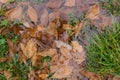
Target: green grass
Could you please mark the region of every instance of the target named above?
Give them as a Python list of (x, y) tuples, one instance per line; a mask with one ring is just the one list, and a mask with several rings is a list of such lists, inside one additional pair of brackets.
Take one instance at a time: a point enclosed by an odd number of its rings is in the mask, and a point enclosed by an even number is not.
[(100, 5), (101, 3), (102, 8), (104, 8), (106, 10), (108, 10), (106, 11), (113, 15), (118, 16), (120, 15), (120, 0), (101, 0)]
[(120, 23), (114, 23), (113, 25), (113, 29), (111, 29), (108, 27), (107, 26), (104, 32), (105, 33), (100, 33), (98, 32), (100, 31), (96, 31), (99, 33), (94, 33), (95, 32), (91, 33), (91, 37), (92, 35), (91, 39), (87, 42), (89, 42), (89, 46), (87, 46), (87, 49), (86, 47), (88, 53), (87, 54), (87, 67), (86, 67), (89, 71), (96, 72), (102, 75), (112, 74), (118, 76), (120, 76)]

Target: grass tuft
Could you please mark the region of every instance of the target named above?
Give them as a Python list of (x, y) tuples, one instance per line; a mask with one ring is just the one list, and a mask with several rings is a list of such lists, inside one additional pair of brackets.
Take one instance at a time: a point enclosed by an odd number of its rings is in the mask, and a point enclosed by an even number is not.
[(99, 33), (98, 31), (98, 34), (94, 33), (91, 33), (92, 37), (88, 42), (89, 42), (89, 46), (87, 48), (87, 53), (88, 51), (87, 58), (87, 67), (86, 67), (89, 71), (96, 72), (103, 75), (112, 74), (118, 76), (120, 76), (120, 23), (116, 23), (114, 24), (113, 25), (113, 29), (110, 29), (110, 27), (106, 27), (105, 31), (103, 32), (105, 33)]

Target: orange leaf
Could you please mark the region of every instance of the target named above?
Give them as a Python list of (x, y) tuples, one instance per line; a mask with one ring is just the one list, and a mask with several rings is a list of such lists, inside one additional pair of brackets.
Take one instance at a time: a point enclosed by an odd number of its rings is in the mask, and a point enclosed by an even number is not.
[(31, 20), (32, 21), (35, 23), (37, 23), (38, 19), (38, 16), (36, 11), (33, 7), (29, 6), (28, 5), (28, 9), (27, 13)]
[(99, 14), (100, 10), (99, 11), (99, 6), (100, 5), (96, 4), (92, 6), (88, 12), (85, 17), (88, 19), (91, 19), (92, 20), (97, 18)]

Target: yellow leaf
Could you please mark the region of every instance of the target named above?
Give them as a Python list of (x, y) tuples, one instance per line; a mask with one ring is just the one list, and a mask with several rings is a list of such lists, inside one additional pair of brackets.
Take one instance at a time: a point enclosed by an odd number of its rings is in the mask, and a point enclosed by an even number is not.
[(37, 23), (38, 19), (38, 16), (36, 11), (33, 7), (29, 6), (28, 5), (28, 9), (27, 13), (31, 20), (32, 21), (35, 23)]
[(97, 18), (99, 14), (100, 10), (99, 11), (99, 6), (100, 5), (96, 4), (92, 6), (88, 12), (85, 17), (88, 19), (91, 19), (92, 20)]

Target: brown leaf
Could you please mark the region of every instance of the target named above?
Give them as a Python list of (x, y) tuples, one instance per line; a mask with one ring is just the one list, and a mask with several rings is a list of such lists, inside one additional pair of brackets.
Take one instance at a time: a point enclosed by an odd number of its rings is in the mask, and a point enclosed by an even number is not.
[(13, 76), (12, 75), (10, 72), (6, 71), (4, 71), (4, 74), (7, 80), (11, 80), (9, 79)]
[(76, 52), (82, 52), (83, 51), (83, 47), (80, 45), (79, 44), (77, 41), (72, 41), (73, 51)]
[(99, 75), (93, 72), (85, 71), (87, 70), (82, 70), (80, 73), (84, 76), (90, 79), (91, 80), (101, 80), (101, 79)]
[(57, 51), (56, 49), (48, 49), (50, 50), (45, 50), (41, 52), (40, 52), (36, 55), (40, 55), (45, 57), (46, 56), (51, 56), (51, 57), (58, 52)]
[(58, 37), (57, 26), (55, 23), (51, 22), (51, 24), (50, 22), (46, 30), (46, 31), (48, 34), (56, 36), (56, 39)]
[(85, 25), (85, 22), (83, 21), (79, 23), (76, 25), (74, 32), (75, 30), (75, 36), (77, 37), (80, 32)]
[(77, 62), (77, 64), (81, 64), (85, 59), (85, 52), (82, 46), (80, 45), (79, 44), (77, 41), (72, 41), (73, 50), (72, 48), (72, 51), (74, 52), (71, 52), (73, 57), (73, 60)]
[(75, 6), (75, 0), (66, 0), (66, 3), (63, 5), (70, 7)]
[(44, 80), (48, 77), (48, 74), (41, 74), (38, 76)]
[(9, 39), (7, 39), (8, 46), (11, 58), (12, 56), (13, 58), (13, 56), (15, 53), (15, 47), (13, 42)]
[(6, 3), (10, 1), (11, 0), (0, 0), (1, 3)]
[(36, 64), (37, 58), (37, 54), (34, 54), (31, 59), (32, 65), (33, 66), (37, 65)]
[(60, 78), (65, 78), (71, 75), (72, 71), (72, 68), (69, 66), (65, 66), (57, 70), (53, 76), (51, 77), (53, 78), (57, 78), (62, 79)]
[(100, 10), (99, 11), (99, 6), (100, 5), (96, 4), (92, 6), (88, 12), (85, 17), (88, 19), (91, 19), (92, 20), (97, 18), (99, 14)]
[(0, 58), (0, 63), (3, 62), (4, 62), (8, 59), (6, 58)]
[(73, 30), (72, 26), (73, 27), (74, 26), (67, 24), (63, 24), (62, 28), (63, 26), (63, 29), (68, 30)]
[(72, 56), (69, 50), (67, 50), (67, 48), (62, 46), (60, 49), (61, 54), (67, 59), (71, 59), (72, 57)]
[(48, 24), (49, 14), (47, 10), (45, 8), (41, 16), (40, 20), (41, 24), (47, 26)]
[(14, 20), (23, 18), (22, 17), (22, 8), (23, 7), (19, 6), (6, 12), (6, 14), (5, 14), (8, 19), (9, 20), (13, 21)]
[(32, 6), (28, 6), (28, 10), (27, 13), (31, 20), (32, 21), (35, 23), (37, 23), (38, 19), (38, 15), (36, 11)]
[(36, 45), (35, 40), (31, 39), (27, 42), (26, 46), (24, 43), (20, 43), (20, 47), (23, 52), (23, 53), (27, 58), (31, 58), (35, 53), (36, 55), (37, 48), (36, 50)]
[(62, 46), (67, 48), (67, 50), (71, 50), (72, 48), (70, 45), (59, 40), (57, 41), (55, 41), (56, 46), (57, 48), (61, 48)]

